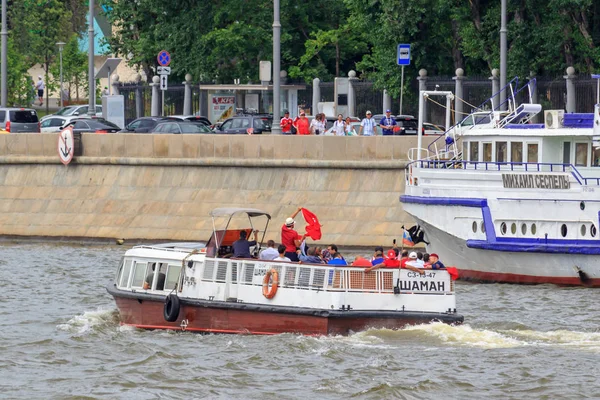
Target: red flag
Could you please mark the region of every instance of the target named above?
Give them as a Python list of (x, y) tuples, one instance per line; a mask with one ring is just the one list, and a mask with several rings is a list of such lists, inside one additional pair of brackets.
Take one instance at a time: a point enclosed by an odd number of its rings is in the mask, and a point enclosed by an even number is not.
[(458, 269), (455, 267), (446, 267), (447, 272), (448, 272), (452, 279), (453, 280), (457, 280), (459, 277)]
[(307, 223), (306, 230), (307, 234), (314, 240), (320, 240), (322, 235), (321, 232), (321, 226), (317, 217), (315, 214), (304, 208), (302, 208), (302, 213), (304, 218)]

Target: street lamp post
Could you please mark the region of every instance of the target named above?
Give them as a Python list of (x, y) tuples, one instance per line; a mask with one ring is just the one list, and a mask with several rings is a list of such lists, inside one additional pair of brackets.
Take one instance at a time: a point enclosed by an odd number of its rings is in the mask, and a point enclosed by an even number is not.
[(60, 69), (60, 90), (59, 94), (60, 102), (60, 106), (62, 109), (64, 105), (63, 103), (64, 99), (63, 98), (63, 71), (62, 58), (64, 45), (67, 43), (61, 42), (57, 42), (56, 44), (59, 48)]

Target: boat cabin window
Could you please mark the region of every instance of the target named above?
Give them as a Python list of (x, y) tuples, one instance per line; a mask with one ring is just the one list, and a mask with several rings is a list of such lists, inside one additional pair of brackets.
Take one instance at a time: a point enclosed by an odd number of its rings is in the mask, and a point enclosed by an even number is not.
[(166, 273), (168, 264), (166, 263), (149, 263), (146, 278), (145, 276), (143, 288), (145, 289), (160, 290), (164, 290), (165, 288)]
[(507, 162), (508, 160), (508, 149), (507, 142), (496, 142), (496, 162)]
[(488, 124), (492, 122), (492, 115), (493, 114), (490, 113), (486, 114), (473, 114), (467, 117), (461, 124), (461, 126), (470, 126), (475, 125)]
[(479, 161), (479, 142), (477, 141), (472, 141), (469, 143), (470, 147), (470, 161)]
[(128, 285), (131, 269), (133, 261), (130, 259), (125, 259), (123, 263), (119, 273), (120, 273), (119, 277), (117, 278), (118, 286), (123, 287), (127, 287)]
[(563, 164), (569, 164), (571, 163), (570, 159), (571, 147), (571, 143), (569, 142), (564, 142), (563, 145)]
[(165, 284), (164, 290), (170, 290), (168, 291), (175, 289), (180, 272), (181, 268), (181, 265), (169, 265)]
[(483, 143), (483, 161), (486, 162), (491, 162), (492, 160), (492, 143)]
[(600, 148), (595, 148), (593, 149), (592, 158), (592, 166), (599, 167), (600, 165)]
[(511, 142), (511, 162), (517, 163), (521, 163), (523, 160), (523, 143), (521, 142)]
[(587, 166), (588, 150), (588, 144), (586, 143), (576, 143), (575, 148), (575, 165), (578, 166)]
[(139, 287), (139, 288), (143, 287), (143, 285), (146, 275), (147, 263), (145, 262), (135, 262), (134, 269), (133, 278), (131, 283), (131, 287)]
[(469, 144), (468, 142), (463, 140), (462, 145), (462, 151), (463, 159), (466, 159), (469, 154), (468, 149)]
[(527, 146), (527, 162), (530, 163), (537, 163), (538, 161), (538, 144), (536, 143), (528, 143)]

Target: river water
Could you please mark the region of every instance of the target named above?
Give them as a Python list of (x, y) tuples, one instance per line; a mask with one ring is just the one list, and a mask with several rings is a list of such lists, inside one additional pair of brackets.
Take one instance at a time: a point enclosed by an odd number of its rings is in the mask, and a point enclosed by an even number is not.
[(372, 330), (345, 337), (306, 337), (290, 334), (273, 336), (205, 335), (159, 331), (144, 331), (120, 326), (115, 304), (104, 288), (113, 277), (124, 247), (110, 245), (26, 243), (0, 243), (0, 398), (13, 399), (256, 399), (337, 399), (348, 398), (371, 399), (567, 399), (600, 398), (600, 334), (599, 291), (580, 288), (562, 288), (550, 285), (524, 286), (457, 283), (458, 309), (465, 317), (465, 324), (458, 327), (435, 324), (417, 326), (400, 331)]

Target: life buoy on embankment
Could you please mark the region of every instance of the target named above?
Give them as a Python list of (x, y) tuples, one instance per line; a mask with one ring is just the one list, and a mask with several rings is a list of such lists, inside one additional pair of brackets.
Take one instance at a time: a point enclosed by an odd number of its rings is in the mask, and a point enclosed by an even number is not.
[[(276, 295), (279, 283), (278, 278), (278, 272), (274, 269), (270, 269), (265, 275), (263, 279), (263, 289), (262, 287), (263, 296), (268, 299), (272, 299)], [(271, 283), (270, 289), (269, 287), (269, 283)], [(271, 281), (272, 276), (272, 283)]]

